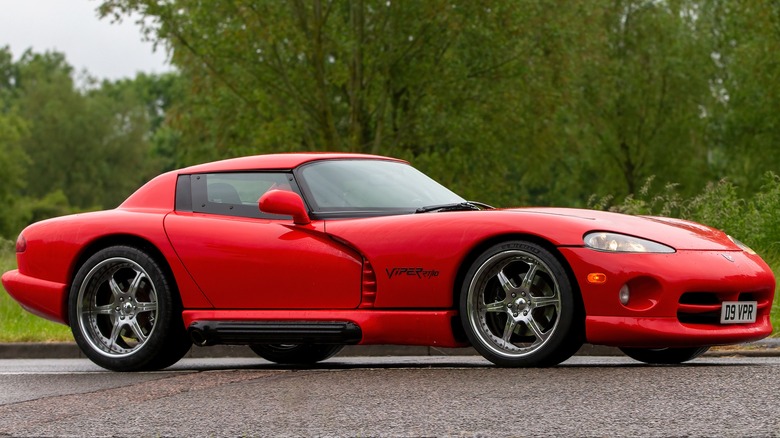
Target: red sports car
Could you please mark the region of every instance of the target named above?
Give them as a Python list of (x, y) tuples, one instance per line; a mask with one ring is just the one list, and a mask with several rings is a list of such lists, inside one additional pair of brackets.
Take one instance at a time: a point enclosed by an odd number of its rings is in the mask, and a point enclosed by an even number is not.
[(68, 216), (39, 222), (23, 230), (16, 244), (18, 269), (3, 274), (2, 282), (9, 294), (31, 312), (69, 326), (83, 353), (101, 367), (120, 371), (157, 369), (172, 365), (195, 345), (247, 344), (261, 357), (283, 364), (315, 363), (336, 354), (345, 344), (395, 344), (455, 347), (471, 345), (487, 359), (501, 366), (551, 366), (569, 358), (585, 342), (619, 347), (629, 356), (648, 363), (677, 363), (693, 359), (712, 346), (758, 340), (772, 333), (769, 317), (775, 286), (774, 276), (763, 260), (746, 246), (718, 230), (683, 220), (561, 208), (496, 209), (463, 199), (399, 159), (355, 154), (310, 153), (255, 156), (204, 164), (166, 173), (150, 181), (114, 210)]

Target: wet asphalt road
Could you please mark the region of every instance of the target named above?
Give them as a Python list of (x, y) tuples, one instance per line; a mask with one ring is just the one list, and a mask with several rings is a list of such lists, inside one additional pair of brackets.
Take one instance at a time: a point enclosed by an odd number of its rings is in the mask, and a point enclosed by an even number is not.
[(682, 366), (647, 366), (623, 357), (575, 357), (558, 367), (547, 369), (498, 369), (478, 357), (336, 357), (312, 369), (281, 368), (256, 358), (186, 359), (166, 371), (150, 373), (109, 373), (82, 359), (35, 360), (0, 360), (0, 436), (493, 436), (780, 436), (780, 357), (706, 357)]

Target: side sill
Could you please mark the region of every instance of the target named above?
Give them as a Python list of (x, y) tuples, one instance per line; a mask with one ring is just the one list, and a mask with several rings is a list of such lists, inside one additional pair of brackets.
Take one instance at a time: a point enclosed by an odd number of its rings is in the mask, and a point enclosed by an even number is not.
[(203, 320), (192, 322), (188, 328), (191, 338), (196, 345), (203, 346), (222, 344), (235, 345), (269, 344), (358, 344), (362, 338), (362, 330), (356, 323), (345, 321), (224, 321)]

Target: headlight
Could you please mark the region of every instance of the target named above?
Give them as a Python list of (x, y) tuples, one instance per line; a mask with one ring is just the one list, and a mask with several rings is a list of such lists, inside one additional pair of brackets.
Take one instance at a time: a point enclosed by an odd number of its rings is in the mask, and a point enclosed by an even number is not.
[(643, 253), (675, 253), (674, 249), (668, 246), (655, 242), (631, 236), (614, 233), (602, 232), (593, 232), (585, 235), (584, 240), (585, 246), (596, 250), (614, 252)]
[(756, 252), (746, 245), (740, 241), (733, 237), (729, 235), (726, 236), (736, 245), (741, 249), (747, 253), (752, 255), (756, 255)]

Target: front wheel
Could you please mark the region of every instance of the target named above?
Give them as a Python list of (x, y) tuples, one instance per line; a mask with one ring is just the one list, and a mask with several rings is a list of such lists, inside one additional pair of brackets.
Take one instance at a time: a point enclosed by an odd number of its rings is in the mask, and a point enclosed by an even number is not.
[(249, 346), (257, 355), (269, 361), (280, 364), (305, 365), (313, 364), (327, 359), (333, 356), (343, 349), (343, 345), (327, 345), (305, 344), (254, 344)]
[(81, 266), (75, 277), (69, 298), (69, 317), (71, 329), (77, 344), (86, 356), (99, 366), (116, 371), (129, 371), (159, 369), (173, 364), (186, 354), (191, 345), (181, 319), (181, 310), (174, 287), (157, 261), (140, 249), (126, 246), (115, 246), (98, 251)]
[(460, 315), (465, 332), (473, 347), (487, 359), (498, 365), (511, 367), (526, 366), (553, 366), (571, 357), (582, 344), (581, 314), (578, 310), (575, 291), (563, 266), (551, 252), (537, 244), (523, 241), (510, 241), (493, 246), (476, 259), (466, 275), (460, 298)]
[(620, 350), (629, 357), (638, 361), (650, 364), (678, 364), (692, 360), (700, 356), (710, 349), (707, 347), (673, 348), (648, 349), (646, 348), (625, 348), (621, 347)]

